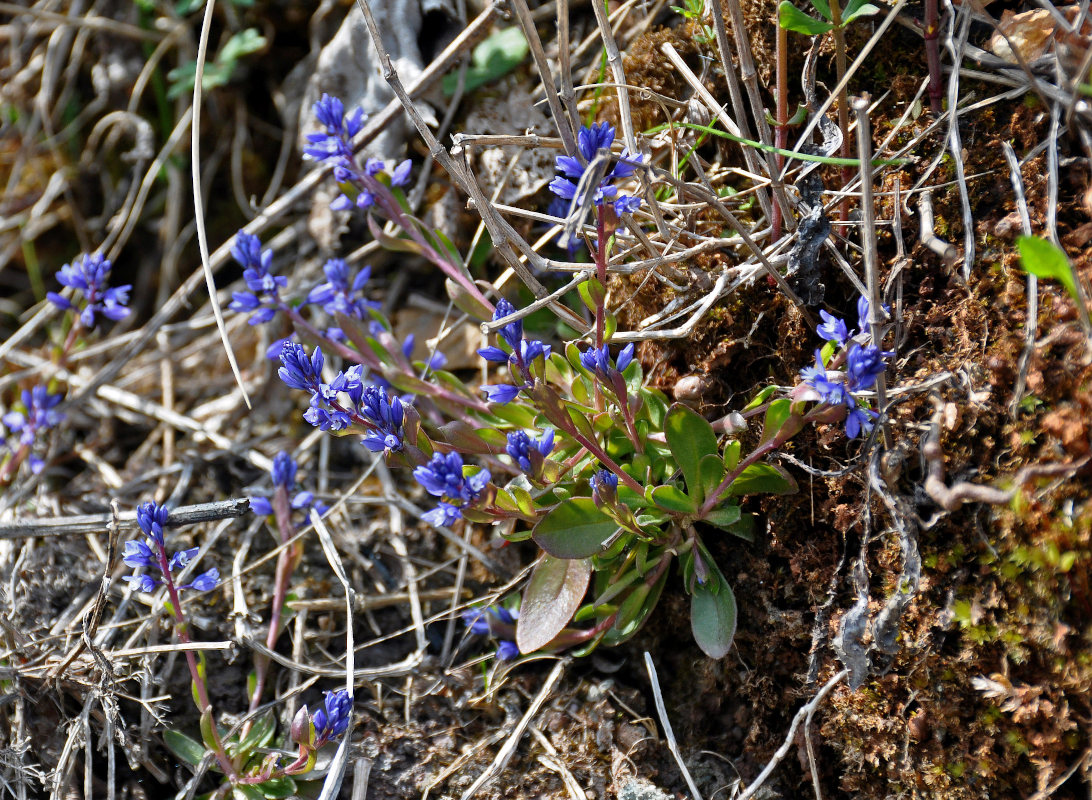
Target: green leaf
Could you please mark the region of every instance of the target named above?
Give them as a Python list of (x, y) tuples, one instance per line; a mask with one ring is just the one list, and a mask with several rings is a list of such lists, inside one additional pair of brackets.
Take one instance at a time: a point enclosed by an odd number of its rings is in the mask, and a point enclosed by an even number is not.
[(823, 18), (829, 21), (832, 21), (832, 14), (827, 0), (808, 0), (811, 4)]
[(664, 432), (671, 452), (684, 476), (688, 490), (693, 495), (698, 495), (700, 483), (699, 463), (705, 455), (719, 453), (717, 437), (710, 423), (690, 408), (680, 404), (675, 404), (670, 408), (664, 422)]
[(844, 26), (858, 18), (865, 16), (870, 16), (879, 13), (880, 9), (865, 0), (850, 0), (843, 12), (842, 18)]
[(659, 507), (668, 511), (685, 514), (692, 514), (697, 512), (697, 503), (675, 486), (669, 485), (665, 485), (650, 488), (648, 498)]
[(727, 471), (735, 470), (739, 462), (741, 454), (741, 443), (737, 440), (732, 440), (727, 443), (724, 450), (724, 464)]
[(243, 762), (259, 748), (264, 747), (271, 741), (276, 729), (276, 720), (271, 710), (256, 719), (246, 737), (239, 744), (235, 752)]
[(791, 413), (791, 407), (792, 401), (787, 398), (781, 398), (771, 402), (766, 411), (763, 433), (761, 439), (761, 443), (765, 443), (776, 436), (784, 422), (788, 419)]
[(704, 521), (719, 528), (726, 530), (730, 530), (741, 518), (741, 511), (738, 505), (730, 504), (726, 504), (716, 508), (711, 511), (704, 517)]
[(232, 64), (240, 58), (261, 51), (266, 47), (267, 41), (256, 28), (248, 28), (232, 36), (225, 44), (217, 56), (216, 61), (223, 64)]
[(234, 800), (264, 800), (265, 796), (260, 788), (254, 785), (246, 784), (240, 784), (233, 787), (232, 794)]
[(214, 726), (215, 724), (212, 717), (212, 710), (211, 706), (203, 711), (200, 718), (200, 730), (202, 735), (202, 739), (206, 747), (211, 750), (216, 750), (216, 738)]
[(725, 479), (727, 470), (721, 457), (717, 454), (710, 454), (703, 457), (699, 463), (699, 496), (695, 498), (698, 503), (702, 503), (713, 494), (721, 483)]
[(617, 531), (619, 526), (595, 505), (594, 501), (587, 497), (577, 497), (557, 505), (534, 527), (533, 538), (535, 542), (550, 555), (560, 559), (584, 559), (599, 553), (606, 541)]
[(163, 739), (166, 746), (175, 756), (191, 766), (196, 766), (202, 762), (206, 752), (205, 747), (200, 743), (185, 735), (170, 729), (163, 731)]
[[(466, 72), (464, 90), (469, 91), (498, 78), (515, 68), (526, 58), (529, 50), (527, 42), (519, 28), (514, 26), (496, 31), (479, 44), (472, 53), (472, 63)], [(453, 95), (458, 84), (458, 74), (450, 74), (443, 77), (443, 90), (446, 95)]]
[(545, 553), (534, 569), (522, 599), (516, 630), (516, 642), (521, 653), (529, 654), (549, 644), (562, 630), (579, 607), (589, 582), (591, 574), (591, 564), (589, 559), (569, 560), (555, 558)]
[(450, 278), (445, 279), (445, 285), (448, 296), (456, 307), (473, 318), (482, 321), (486, 321), (492, 319), (492, 312), (476, 297), (469, 293), (467, 289)]
[[(658, 603), (668, 576), (668, 569), (664, 571), (650, 589), (644, 583), (635, 588), (620, 605), (618, 615), (604, 642), (610, 646), (619, 644), (631, 637), (640, 630)], [(665, 553), (664, 558), (668, 557)]]
[(787, 494), (794, 493), (798, 488), (794, 479), (782, 469), (774, 465), (766, 463), (757, 463), (750, 465), (733, 481), (728, 490), (728, 494), (732, 496), (739, 496), (762, 493), (769, 494)]
[(292, 778), (285, 776), (286, 777), (277, 778), (266, 781), (258, 786), (265, 798), (289, 798), (296, 794), (297, 790), (296, 783)]
[(1029, 236), (1020, 236), (1017, 241), (1023, 268), (1028, 272), (1038, 277), (1054, 279), (1063, 284), (1073, 299), (1079, 303), (1079, 296), (1073, 271), (1066, 254), (1047, 240)]
[(811, 36), (822, 35), (832, 30), (834, 26), (830, 23), (814, 19), (798, 9), (787, 0), (783, 0), (779, 6), (779, 24), (780, 28)]
[(695, 584), (693, 589), (691, 613), (691, 625), (694, 638), (702, 651), (711, 658), (718, 659), (723, 657), (728, 653), (733, 640), (737, 622), (737, 609), (733, 591), (714, 562), (706, 561), (709, 574), (705, 584)]
[(743, 410), (743, 412), (749, 411), (758, 408), (764, 403), (777, 391), (777, 387), (773, 385), (765, 387), (755, 397)]
[(595, 278), (590, 278), (577, 286), (578, 292), (583, 302), (588, 309), (593, 311), (603, 304), (607, 293), (605, 287)]

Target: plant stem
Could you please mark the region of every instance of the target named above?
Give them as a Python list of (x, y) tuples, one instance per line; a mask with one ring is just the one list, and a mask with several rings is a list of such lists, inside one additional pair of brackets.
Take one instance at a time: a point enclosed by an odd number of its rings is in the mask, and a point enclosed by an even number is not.
[[(775, 138), (775, 147), (783, 150), (787, 148), (788, 96), (788, 30), (776, 23), (776, 73), (777, 95)], [(782, 214), (780, 204), (776, 201), (772, 203), (771, 212), (772, 241), (776, 243), (781, 238)], [(784, 168), (785, 156), (778, 154), (775, 159), (779, 176)]]
[(602, 347), (604, 343), (605, 321), (605, 294), (607, 275), (606, 265), (607, 255), (607, 246), (605, 232), (605, 212), (600, 208), (597, 214), (597, 245), (595, 257), (597, 279), (601, 286), (604, 294), (601, 299), (597, 296), (595, 312), (596, 347)]
[(939, 115), (943, 109), (942, 99), (944, 90), (939, 48), (939, 23), (938, 0), (925, 0), (924, 37), (929, 75), (928, 91), (930, 100), (930, 107), (933, 113)]
[[(279, 537), (283, 547), (277, 561), (269, 627), (266, 640), (266, 648), (272, 651), (281, 632), (281, 619), (286, 596), (292, 573), (302, 554), (302, 544), (297, 541), (293, 547), (285, 546), (295, 533), (291, 521), (291, 510), (287, 487), (277, 484), (272, 503)], [(260, 704), (271, 659), (263, 654), (256, 654), (254, 661), (256, 678), (254, 690), (250, 698), (248, 713), (253, 713)], [(240, 735), (241, 740), (245, 738), (252, 724), (248, 722)]]
[[(184, 644), (188, 644), (192, 641), (188, 633), (188, 623), (182, 612), (179, 594), (174, 582), (166, 552), (165, 546), (157, 541), (155, 545), (159, 564), (169, 596), (176, 623), (175, 628), (178, 639)], [(207, 713), (211, 714), (212, 706), (208, 696), (207, 685), (198, 668), (196, 657), (193, 650), (187, 649), (185, 655), (198, 702), (198, 709), (203, 716)], [(231, 782), (236, 783), (239, 776), (236, 769), (227, 754), (213, 718), (210, 727), (214, 746), (213, 751), (218, 763)]]

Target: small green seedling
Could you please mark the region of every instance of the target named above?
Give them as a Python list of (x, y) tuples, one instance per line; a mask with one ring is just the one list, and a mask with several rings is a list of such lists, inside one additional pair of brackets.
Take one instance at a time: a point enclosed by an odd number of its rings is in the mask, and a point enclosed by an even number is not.
[[(263, 50), (267, 45), (267, 40), (254, 28), (250, 28), (233, 35), (225, 44), (212, 63), (206, 64), (203, 74), (202, 87), (206, 91), (226, 85), (231, 80), (239, 60), (244, 57)], [(168, 98), (173, 99), (192, 92), (196, 81), (197, 62), (191, 61), (169, 72), (167, 77), (171, 84), (167, 94)]]
[(1066, 255), (1063, 251), (1045, 239), (1025, 235), (1018, 238), (1017, 243), (1021, 258), (1021, 264), (1024, 270), (1037, 277), (1056, 280), (1064, 286), (1074, 301), (1082, 327), (1088, 335), (1092, 335), (1092, 322), (1090, 318), (1087, 303), (1075, 272)]
[(779, 6), (779, 24), (781, 28), (810, 36), (822, 35), (838, 28), (843, 28), (859, 17), (873, 15), (879, 12), (879, 8), (863, 0), (850, 0), (841, 13), (840, 24), (836, 22), (827, 0), (810, 0), (811, 4), (823, 19), (818, 20), (804, 13), (787, 0), (783, 0)]
[(699, 27), (699, 32), (694, 39), (701, 45), (711, 45), (715, 40), (715, 32), (713, 28), (703, 22), (705, 15), (704, 0), (683, 0), (683, 5), (669, 7), (686, 19), (695, 23)]
[[(470, 91), (499, 78), (515, 69), (528, 55), (529, 47), (525, 37), (519, 27), (510, 27), (495, 32), (480, 43), (472, 52), (471, 63), (465, 75), (464, 91)], [(444, 77), (442, 83), (444, 94), (449, 96), (455, 93), (458, 83), (458, 73), (452, 73)]]

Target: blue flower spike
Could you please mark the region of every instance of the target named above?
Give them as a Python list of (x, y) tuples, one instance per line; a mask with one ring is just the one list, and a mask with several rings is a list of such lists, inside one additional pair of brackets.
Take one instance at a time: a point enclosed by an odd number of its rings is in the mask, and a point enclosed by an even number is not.
[(72, 289), (77, 298), (82, 297), (82, 301), (73, 302), (57, 293), (48, 292), (47, 297), (53, 305), (63, 310), (72, 310), (77, 312), (79, 324), (89, 329), (95, 326), (97, 313), (115, 322), (129, 316), (129, 293), (132, 287), (128, 285), (109, 288), (107, 282), (112, 266), (111, 262), (100, 254), (80, 255), (69, 264), (65, 265), (55, 274), (59, 283)]
[[(125, 543), (123, 549), (123, 563), (135, 569), (142, 569), (146, 572), (126, 576), (132, 590), (149, 593), (168, 581), (174, 582), (174, 572), (185, 569), (198, 555), (200, 549), (196, 547), (176, 551), (168, 560), (166, 553), (164, 532), (169, 516), (169, 510), (152, 502), (146, 502), (139, 505), (136, 512), (137, 523), (148, 541), (133, 540)], [(212, 568), (192, 579), (190, 583), (175, 587), (180, 590), (189, 589), (201, 592), (210, 591), (219, 584), (219, 573), (216, 568)]]
[(490, 471), (483, 468), (468, 477), (464, 475), (463, 457), (455, 451), (446, 454), (436, 453), (426, 465), (418, 466), (413, 472), (413, 476), (426, 491), (439, 499), (437, 507), (422, 516), (423, 520), (437, 527), (450, 527), (455, 521), (463, 516), (463, 511), (477, 501), (491, 479)]
[[(522, 319), (506, 323), (497, 333), (498, 340), (507, 346), (507, 349), (497, 346), (488, 346), (477, 351), (480, 356), (490, 362), (509, 365), (511, 371), (516, 378), (517, 384), (488, 384), (481, 387), (490, 402), (505, 404), (512, 401), (521, 390), (533, 388), (534, 378), (531, 368), (540, 359), (544, 360), (550, 357), (552, 347), (538, 340), (531, 340), (524, 338)], [(496, 304), (493, 316), (494, 322), (516, 313), (516, 308), (507, 300), (502, 298)]]
[(885, 360), (895, 355), (894, 351), (883, 351), (873, 344), (861, 344), (868, 339), (869, 302), (862, 296), (857, 302), (858, 320), (862, 333), (855, 338), (844, 321), (824, 311), (819, 312), (823, 321), (816, 330), (820, 337), (837, 345), (842, 353), (835, 358), (844, 360), (845, 370), (828, 370), (822, 359), (822, 350), (816, 350), (814, 366), (804, 367), (800, 372), (802, 387), (807, 387), (807, 392), (799, 397), (819, 401), (833, 408), (845, 408), (845, 433), (850, 439), (870, 432), (878, 415), (859, 398), (855, 393), (871, 389), (887, 367)]
[[(611, 159), (610, 149), (615, 139), (615, 128), (606, 122), (600, 122), (588, 127), (582, 127), (578, 134), (578, 145), (579, 157), (556, 156), (555, 167), (561, 174), (550, 183), (549, 189), (560, 198), (571, 201), (576, 197), (579, 185), (599, 153), (603, 152)], [(639, 197), (620, 194), (615, 182), (631, 177), (643, 160), (643, 156), (624, 149), (610, 170), (606, 172), (594, 190), (593, 200), (597, 208), (607, 204), (619, 215), (636, 211), (642, 202)]]
[(21, 391), (22, 411), (13, 410), (4, 414), (0, 419), (9, 433), (18, 435), (17, 443), (7, 441), (6, 437), (0, 437), (0, 446), (5, 446), (11, 449), (13, 457), (19, 449), (26, 448), (28, 453), (27, 461), (33, 474), (38, 474), (44, 469), (45, 461), (31, 449), (36, 443), (43, 432), (57, 426), (66, 416), (56, 408), (63, 399), (62, 393), (50, 394), (45, 385), (37, 385), (31, 389)]
[[(280, 451), (274, 458), (273, 465), (270, 473), (275, 492), (283, 490), (288, 500), (288, 505), (291, 510), (304, 512), (305, 517), (312, 507), (321, 515), (326, 509), (325, 505), (315, 501), (313, 493), (305, 490), (296, 490), (298, 464), (287, 451)], [(262, 495), (249, 496), (250, 511), (260, 516), (272, 516), (275, 512), (273, 502), (269, 497)]]
[(551, 428), (541, 437), (533, 440), (525, 431), (518, 431), (507, 433), (506, 451), (525, 474), (534, 479), (538, 478), (541, 474), (543, 462), (553, 449), (554, 445), (555, 432)]
[(325, 693), (324, 708), (316, 711), (312, 717), (316, 737), (314, 747), (319, 747), (326, 743), (340, 738), (346, 731), (350, 722), (353, 705), (353, 699), (345, 688), (335, 691)]
[(248, 292), (233, 292), (233, 299), (229, 307), (234, 311), (251, 314), (248, 324), (257, 325), (269, 322), (284, 305), (279, 292), (287, 287), (288, 282), (286, 277), (273, 275), (271, 271), (273, 255), (272, 249), (262, 250), (261, 243), (257, 236), (239, 230), (231, 249), (231, 254), (238, 264), (244, 267), (243, 276)]

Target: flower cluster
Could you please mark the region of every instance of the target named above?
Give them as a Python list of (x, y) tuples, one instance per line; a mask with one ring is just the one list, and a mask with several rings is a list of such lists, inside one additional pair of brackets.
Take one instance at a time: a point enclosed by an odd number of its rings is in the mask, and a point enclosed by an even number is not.
[[(560, 198), (571, 201), (576, 197), (581, 180), (586, 180), (585, 174), (601, 150), (608, 154), (615, 139), (615, 128), (606, 122), (600, 122), (589, 127), (582, 127), (578, 134), (579, 157), (561, 156), (556, 157), (556, 168), (561, 174), (550, 183), (549, 189)], [(606, 173), (595, 188), (593, 199), (596, 206), (602, 206), (605, 202), (612, 206), (616, 214), (632, 213), (640, 207), (642, 200), (638, 197), (621, 194), (614, 182), (632, 176), (636, 166), (643, 162), (643, 155), (630, 153), (624, 148), (619, 158), (610, 171)]]
[(163, 529), (167, 522), (169, 513), (167, 508), (148, 502), (140, 505), (137, 510), (138, 526), (147, 537), (148, 541), (135, 540), (124, 543), (123, 562), (132, 568), (158, 571), (159, 577), (147, 572), (126, 576), (132, 589), (150, 593), (159, 585), (165, 583), (178, 589), (192, 589), (196, 591), (209, 591), (219, 584), (219, 572), (215, 567), (197, 576), (191, 583), (175, 587), (172, 573), (187, 566), (199, 551), (197, 547), (176, 551), (168, 560)]
[(608, 469), (598, 469), (589, 480), (589, 485), (592, 491), (592, 497), (597, 505), (614, 505), (616, 501), (619, 482), (619, 477)]
[[(803, 368), (800, 372), (804, 391), (798, 394), (798, 399), (818, 400), (832, 407), (841, 407), (846, 410), (845, 425), (846, 434), (851, 438), (871, 431), (877, 414), (865, 405), (856, 393), (870, 389), (886, 368), (885, 358), (893, 357), (894, 352), (882, 351), (869, 341), (868, 326), (869, 305), (867, 299), (862, 297), (857, 304), (859, 323), (862, 333), (855, 337), (845, 321), (826, 312), (821, 312), (822, 323), (817, 330), (819, 336), (837, 346), (841, 350), (828, 363), (824, 363), (822, 351), (817, 349), (815, 365)], [(844, 370), (829, 369), (831, 364), (844, 364)]]
[(463, 459), (459, 453), (454, 451), (446, 454), (436, 453), (427, 464), (414, 468), (413, 477), (433, 496), (440, 498), (437, 507), (422, 516), (423, 520), (437, 527), (447, 527), (463, 516), (462, 511), (476, 501), (491, 479), (491, 473), (484, 467), (468, 477), (464, 473)]
[[(524, 339), (522, 319), (505, 324), (498, 332), (498, 340), (507, 346), (507, 349), (497, 346), (491, 346), (479, 349), (478, 354), (491, 363), (509, 364), (513, 375), (519, 383), (514, 385), (510, 384), (483, 385), (482, 388), (490, 402), (507, 403), (514, 399), (520, 390), (531, 388), (534, 381), (530, 366), (539, 358), (548, 359), (551, 353), (551, 347), (538, 340)], [(510, 302), (502, 298), (497, 302), (493, 315), (494, 322), (515, 313), (516, 309)]]
[(389, 171), (384, 160), (371, 158), (366, 161), (363, 170), (357, 167), (353, 155), (352, 140), (363, 127), (364, 115), (359, 107), (347, 117), (341, 99), (324, 94), (314, 106), (315, 118), (326, 130), (307, 135), (308, 145), (304, 149), (305, 156), (320, 163), (332, 166), (335, 179), (341, 184), (350, 184), (358, 191), (355, 200), (343, 193), (330, 204), (335, 211), (356, 207), (364, 209), (376, 204), (376, 192), (386, 189), (386, 183), (380, 180), (380, 175), (392, 186), (405, 186), (409, 180), (412, 163), (407, 159)]
[[(363, 320), (367, 318), (369, 311), (379, 309), (381, 304), (364, 298), (363, 291), (370, 278), (371, 270), (367, 265), (352, 277), (347, 263), (341, 259), (331, 259), (322, 267), (327, 281), (314, 286), (307, 296), (306, 302), (320, 306), (330, 317), (336, 317), (339, 313), (352, 318)], [(331, 327), (326, 330), (327, 337), (335, 341), (345, 341), (345, 335), (338, 327)]]
[[(305, 490), (296, 491), (296, 477), (299, 466), (287, 451), (280, 451), (274, 458), (271, 474), (275, 492), (283, 489), (291, 510), (304, 510), (314, 507), (321, 515), (325, 510), (325, 506), (315, 502), (313, 493)], [(268, 516), (274, 514), (273, 502), (267, 496), (258, 495), (249, 497), (250, 507), (253, 512), (261, 516)]]
[(499, 641), (495, 656), (498, 661), (510, 661), (519, 656), (519, 649), (513, 640), (515, 623), (519, 612), (510, 610), (500, 605), (492, 605), (485, 607), (475, 607), (464, 610), (462, 616), (470, 634), (495, 636)]
[(63, 400), (63, 394), (50, 394), (44, 385), (39, 385), (30, 390), (23, 390), (21, 394), (21, 403), (23, 410), (13, 410), (3, 414), (2, 421), (8, 432), (12, 434), (18, 434), (18, 444), (8, 441), (6, 437), (0, 436), (0, 447), (10, 448), (13, 459), (19, 451), (25, 449), (32, 473), (39, 474), (44, 467), (44, 460), (31, 450), (37, 440), (40, 433), (56, 426), (64, 419), (64, 414), (55, 408)]
[(542, 437), (533, 439), (523, 430), (508, 433), (506, 437), (507, 441), (505, 450), (525, 474), (532, 478), (538, 478), (541, 474), (544, 459), (550, 454), (554, 447), (555, 432), (551, 429), (546, 431)]
[(235, 311), (252, 314), (248, 324), (255, 325), (269, 322), (284, 305), (279, 293), (287, 287), (287, 277), (273, 275), (270, 270), (273, 256), (272, 250), (262, 250), (259, 238), (240, 230), (231, 249), (232, 256), (244, 269), (244, 280), (249, 291), (245, 292), (233, 292), (233, 299), (229, 307)]
[(336, 740), (347, 730), (350, 720), (354, 700), (344, 688), (336, 691), (325, 693), (324, 708), (316, 711), (311, 719), (315, 729), (316, 739), (314, 744), (316, 748), (330, 741)]
[[(363, 366), (355, 365), (344, 371), (338, 372), (328, 384), (322, 381), (324, 358), (321, 348), (317, 347), (309, 357), (303, 346), (291, 341), (285, 343), (280, 356), (282, 365), (278, 373), (283, 382), (291, 388), (303, 390), (311, 394), (310, 406), (304, 414), (304, 419), (323, 430), (340, 431), (357, 424), (367, 431), (362, 443), (373, 452), (389, 452), (401, 450), (403, 446), (404, 407), (399, 397), (390, 398), (383, 387), (363, 384)], [(341, 400), (343, 394), (349, 399), (347, 403)]]
[(112, 266), (111, 262), (100, 254), (80, 255), (69, 264), (64, 265), (56, 274), (57, 281), (74, 291), (74, 301), (54, 292), (47, 292), (47, 298), (59, 309), (76, 311), (81, 326), (89, 329), (94, 327), (96, 313), (115, 321), (125, 318), (131, 312), (128, 308), (130, 285), (108, 288), (107, 282)]
[(584, 351), (580, 355), (581, 364), (601, 381), (608, 385), (612, 385), (616, 375), (621, 375), (633, 360), (635, 346), (631, 343), (621, 350), (613, 364), (609, 354), (608, 346), (604, 345), (598, 348), (592, 347)]

